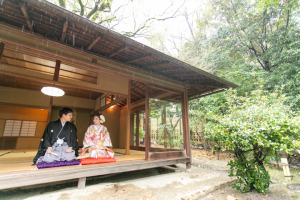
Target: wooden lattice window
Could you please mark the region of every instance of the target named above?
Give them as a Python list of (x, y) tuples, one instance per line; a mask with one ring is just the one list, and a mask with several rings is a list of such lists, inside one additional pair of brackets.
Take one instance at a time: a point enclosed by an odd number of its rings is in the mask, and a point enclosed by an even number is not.
[(37, 121), (31, 121), (13, 120), (6, 120), (3, 136), (26, 136), (24, 137), (31, 136), (35, 136)]
[(22, 124), (21, 133), (20, 131), (20, 136), (35, 136), (36, 129), (37, 123), (37, 121), (23, 121)]

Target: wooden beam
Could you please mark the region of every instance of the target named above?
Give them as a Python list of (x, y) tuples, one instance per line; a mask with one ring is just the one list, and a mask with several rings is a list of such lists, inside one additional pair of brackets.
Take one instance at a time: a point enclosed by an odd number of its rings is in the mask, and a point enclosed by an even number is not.
[(107, 57), (112, 57), (121, 52), (129, 48), (129, 45), (125, 45), (117, 49), (108, 55)]
[(170, 159), (179, 158), (187, 157), (186, 151), (173, 151), (171, 152), (160, 152), (150, 153), (149, 155), (149, 159), (148, 159), (149, 161), (158, 160), (166, 160)]
[(100, 35), (96, 37), (92, 43), (88, 46), (87, 50), (91, 50), (91, 49), (102, 37), (102, 35)]
[[(37, 81), (39, 82), (46, 83), (50, 85), (62, 86), (70, 88), (80, 89), (84, 90), (97, 92), (104, 93), (108, 93), (112, 94), (121, 95), (124, 97), (127, 97), (127, 95), (102, 90), (76, 85), (50, 80), (25, 75), (12, 72), (4, 71), (5, 70), (0, 70), (0, 74), (8, 75), (10, 76), (14, 76), (22, 78), (29, 80)], [(1, 66), (13, 66), (8, 64), (2, 63), (1, 63)]]
[(149, 68), (154, 66), (158, 66), (164, 64), (168, 64), (171, 62), (167, 61), (160, 61), (162, 62), (158, 62), (151, 64), (143, 66), (140, 67), (145, 68)]
[(94, 111), (94, 114), (99, 114), (99, 112), (100, 112), (107, 109), (112, 106), (126, 99), (126, 97), (122, 96), (121, 96), (117, 98), (113, 101), (112, 101), (109, 103), (105, 105)]
[(58, 81), (60, 69), (61, 61), (60, 60), (56, 60), (56, 64), (53, 78), (53, 81)]
[(140, 109), (137, 109), (136, 125), (136, 146), (139, 147), (139, 142), (140, 144), (139, 139), (140, 141), (139, 136), (140, 120), (139, 115), (140, 117)]
[[(187, 156), (191, 158), (191, 154), (190, 139), (189, 125), (188, 114), (188, 103), (187, 92), (183, 92), (181, 96), (182, 102), (182, 114), (183, 128), (184, 146), (184, 147), (186, 151)], [(188, 161), (186, 164), (186, 169), (190, 169), (191, 167), (191, 161), (192, 163), (191, 159), (189, 163)]]
[(139, 61), (145, 58), (151, 57), (151, 54), (147, 54), (139, 57), (137, 57), (126, 62), (126, 63), (130, 63), (134, 62)]
[(130, 114), (131, 111), (130, 107), (131, 101), (131, 81), (129, 78), (128, 84), (128, 88), (127, 105), (127, 109), (126, 113), (127, 123), (126, 140), (125, 149), (125, 153), (126, 155), (130, 155), (130, 129), (131, 131), (130, 125), (131, 125), (130, 121), (131, 117)]
[(49, 107), (39, 106), (34, 105), (20, 104), (10, 103), (6, 103), (0, 102), (0, 105), (7, 106), (21, 107), (38, 109), (47, 110), (49, 110)]
[(149, 114), (150, 116), (149, 107), (149, 85), (150, 84), (146, 83), (146, 88), (145, 105), (145, 160), (149, 160), (150, 141), (149, 122), (151, 120), (148, 118), (150, 118)]
[(62, 33), (61, 42), (64, 43), (67, 31), (68, 25), (68, 19), (66, 19), (64, 25), (63, 24), (63, 29)]
[(167, 87), (157, 86), (150, 84), (150, 88), (155, 88), (153, 89), (161, 90), (166, 92), (173, 93), (173, 94), (176, 93), (180, 94), (182, 91), (179, 90), (177, 91), (173, 89), (165, 88)]
[(33, 30), (30, 18), (27, 11), (27, 8), (24, 1), (23, 4), (20, 0), (19, 2), (19, 6), (21, 7), (21, 10), (26, 21), (27, 25), (29, 29), (29, 30), (33, 32)]
[(4, 53), (4, 43), (0, 42), (0, 63), (2, 58), (2, 57)]
[[(161, 148), (151, 147), (150, 149), (151, 153), (154, 152), (165, 152), (163, 148)], [(145, 147), (143, 146), (138, 147), (136, 146), (130, 146), (130, 149), (135, 150), (141, 151), (145, 151)], [(167, 152), (174, 152), (174, 151), (178, 152), (180, 150), (176, 149), (168, 149), (169, 151)]]

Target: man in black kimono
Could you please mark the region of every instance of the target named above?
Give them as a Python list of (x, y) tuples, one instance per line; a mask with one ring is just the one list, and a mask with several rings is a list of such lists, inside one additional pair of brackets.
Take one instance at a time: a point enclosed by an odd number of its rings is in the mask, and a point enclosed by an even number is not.
[(37, 160), (48, 156), (48, 161), (50, 156), (56, 156), (53, 158), (59, 157), (57, 161), (61, 160), (62, 161), (68, 161), (68, 159), (62, 160), (61, 155), (57, 155), (57, 151), (56, 153), (53, 152), (56, 147), (61, 149), (64, 147), (63, 157), (65, 157), (74, 151), (76, 156), (78, 156), (78, 149), (77, 130), (74, 124), (70, 123), (72, 117), (73, 111), (69, 108), (64, 108), (59, 111), (60, 118), (56, 121), (50, 122), (47, 126), (45, 130), (39, 146), (38, 152), (33, 160), (34, 164), (38, 161)]

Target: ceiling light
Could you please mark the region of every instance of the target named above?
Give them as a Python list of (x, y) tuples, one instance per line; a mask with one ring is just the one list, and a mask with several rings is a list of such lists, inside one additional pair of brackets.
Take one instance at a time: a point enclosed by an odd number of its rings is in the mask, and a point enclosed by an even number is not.
[(59, 97), (64, 95), (65, 93), (63, 90), (55, 87), (43, 87), (41, 90), (42, 93), (46, 94), (46, 95)]
[(115, 107), (114, 106), (114, 105), (110, 107), (111, 108)]

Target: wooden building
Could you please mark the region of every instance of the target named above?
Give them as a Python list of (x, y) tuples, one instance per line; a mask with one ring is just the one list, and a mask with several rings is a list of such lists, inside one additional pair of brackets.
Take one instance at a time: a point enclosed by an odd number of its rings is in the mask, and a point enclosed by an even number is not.
[[(87, 128), (91, 123), (91, 115), (101, 112), (106, 118), (104, 125), (108, 128), (114, 148), (120, 151), (125, 160), (119, 159), (117, 163), (74, 167), (65, 167), (41, 170), (31, 170), (27, 168), (15, 170), (0, 171), (0, 189), (10, 188), (56, 181), (79, 178), (81, 184), (85, 182), (85, 177), (150, 168), (179, 163), (185, 163), (189, 169), (191, 162), (190, 139), (188, 117), (188, 100), (219, 92), (236, 85), (140, 43), (46, 1), (42, 0), (5, 0), (0, 3), (0, 138), (0, 151), (3, 155), (10, 150), (27, 149), (36, 150), (44, 130), (48, 122), (58, 119), (58, 112), (61, 107), (70, 107), (74, 112), (74, 123), (78, 130), (79, 145), (82, 145), (83, 136)], [(41, 89), (48, 86), (56, 87), (62, 89), (66, 94), (61, 97), (51, 97), (42, 93)], [(8, 168), (13, 165), (22, 165), (17, 162), (13, 162), (0, 156), (0, 166)], [(156, 122), (155, 129), (150, 131), (152, 118)], [(176, 138), (173, 131), (177, 129)]]

